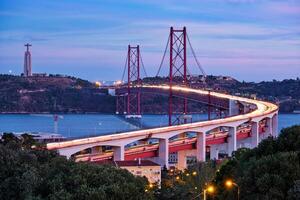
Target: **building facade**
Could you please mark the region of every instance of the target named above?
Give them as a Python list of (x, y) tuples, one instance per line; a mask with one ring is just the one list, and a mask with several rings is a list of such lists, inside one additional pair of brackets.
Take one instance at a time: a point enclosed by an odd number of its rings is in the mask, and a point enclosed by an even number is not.
[(149, 160), (142, 160), (138, 159), (140, 160), (124, 161), (115, 161), (115, 165), (120, 168), (128, 170), (131, 173), (136, 176), (146, 177), (148, 180), (150, 184), (158, 184), (159, 187), (161, 183), (161, 167), (160, 165)]

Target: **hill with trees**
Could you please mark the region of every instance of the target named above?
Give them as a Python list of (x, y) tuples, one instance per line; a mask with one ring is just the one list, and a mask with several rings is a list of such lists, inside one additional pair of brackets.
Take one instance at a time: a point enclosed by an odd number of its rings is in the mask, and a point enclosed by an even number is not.
[(49, 77), (25, 77), (6, 75), (0, 75), (0, 112), (5, 113), (100, 113), (98, 112), (107, 113), (111, 113), (115, 108), (115, 97), (109, 96), (106, 89), (99, 89), (92, 83), (88, 81), (72, 77), (68, 77), (59, 75), (49, 75)]
[[(58, 75), (51, 75), (44, 77), (26, 77), (7, 75), (0, 75), (0, 113), (115, 113), (116, 106), (116, 98), (108, 94), (108, 90), (104, 88), (98, 88), (94, 83), (74, 77)], [(189, 78), (190, 83), (192, 87), (201, 88), (209, 88), (213, 90), (251, 98), (255, 97), (280, 104), (280, 112), (284, 112), (289, 113), (300, 109), (300, 79), (295, 79), (255, 83), (251, 82), (240, 82), (230, 77), (222, 76), (208, 76), (204, 85), (202, 76), (194, 76)], [(166, 113), (167, 109), (168, 97), (152, 94), (144, 94), (141, 107), (143, 113)], [(164, 84), (168, 82), (168, 77), (150, 77), (142, 79), (145, 84)], [(207, 106), (196, 102), (190, 102), (188, 110), (191, 112), (206, 112)], [(179, 79), (174, 79), (178, 84), (183, 82)], [(178, 98), (173, 101), (181, 101)]]

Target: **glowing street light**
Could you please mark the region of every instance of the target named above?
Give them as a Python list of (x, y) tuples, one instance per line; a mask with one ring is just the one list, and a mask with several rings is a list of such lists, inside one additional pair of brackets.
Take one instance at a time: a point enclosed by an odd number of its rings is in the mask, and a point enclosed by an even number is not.
[(96, 88), (97, 87), (101, 87), (102, 86), (101, 82), (97, 81), (95, 83)]
[(195, 171), (191, 174), (194, 176), (198, 175), (197, 174), (197, 172)]
[(206, 187), (203, 191), (203, 200), (206, 200), (206, 195), (207, 193), (212, 194), (215, 192), (215, 187), (212, 185), (210, 185)]
[(240, 199), (240, 189), (238, 185), (239, 184), (237, 184), (231, 180), (230, 179), (225, 181), (225, 186), (229, 189), (230, 189), (234, 186), (237, 187), (237, 191), (238, 195), (237, 193), (238, 197), (238, 200)]

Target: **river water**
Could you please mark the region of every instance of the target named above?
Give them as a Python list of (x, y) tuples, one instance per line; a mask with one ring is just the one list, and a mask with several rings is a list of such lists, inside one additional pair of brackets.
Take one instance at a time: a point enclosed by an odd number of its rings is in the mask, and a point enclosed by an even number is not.
[[(65, 114), (63, 115), (59, 115), (57, 126), (57, 132), (62, 135), (68, 137), (78, 137), (99, 135), (109, 133), (114, 133), (123, 131), (136, 130), (137, 127), (121, 119), (115, 115), (97, 114)], [(55, 132), (55, 127), (53, 117), (53, 115), (41, 114), (37, 115), (33, 114), (2, 114), (0, 117), (0, 132), (40, 132), (51, 133)], [(166, 115), (143, 115), (142, 119), (142, 123), (148, 127), (158, 127), (167, 125), (168, 119)], [(298, 124), (300, 125), (300, 114), (279, 114), (279, 131), (283, 128)], [(193, 121), (207, 120), (207, 115), (203, 114), (193, 115)]]

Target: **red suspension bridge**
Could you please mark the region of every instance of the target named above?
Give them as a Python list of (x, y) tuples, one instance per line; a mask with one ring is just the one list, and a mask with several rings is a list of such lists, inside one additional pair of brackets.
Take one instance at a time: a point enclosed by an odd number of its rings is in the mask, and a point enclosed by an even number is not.
[[(168, 126), (164, 127), (86, 138), (48, 144), (46, 148), (58, 150), (60, 154), (70, 157), (74, 156), (77, 160), (94, 161), (111, 159), (116, 160), (130, 160), (140, 158), (149, 158), (167, 167), (169, 166), (169, 153), (177, 153), (177, 168), (186, 168), (186, 156), (193, 156), (200, 161), (205, 161), (206, 157), (206, 152), (209, 151), (211, 159), (218, 159), (221, 151), (229, 156), (239, 147), (248, 147), (252, 148), (258, 145), (260, 140), (270, 135), (277, 136), (278, 111), (278, 107), (271, 103), (224, 94), (201, 89), (194, 89), (189, 80), (189, 70), (187, 64), (187, 46), (189, 46), (196, 64), (200, 71), (204, 82), (206, 75), (200, 64), (193, 49), (185, 27), (182, 29), (173, 29), (171, 26), (169, 37), (157, 75), (158, 76), (161, 70), (167, 54), (169, 52), (169, 73), (166, 84), (155, 85), (143, 83), (141, 76), (141, 68), (146, 72), (141, 55), (140, 46), (128, 46), (128, 51), (123, 76), (123, 80), (127, 71), (127, 83), (114, 87), (117, 98), (116, 109), (116, 113), (124, 116), (125, 119), (140, 119), (142, 115), (141, 101), (143, 100), (142, 95), (147, 93), (163, 95), (168, 97)], [(189, 119), (188, 103), (191, 101), (197, 101), (208, 106), (208, 121), (196, 122), (192, 123)], [(211, 119), (211, 108), (216, 108), (227, 113), (227, 117), (218, 119)], [(188, 135), (193, 132), (193, 136)]]

